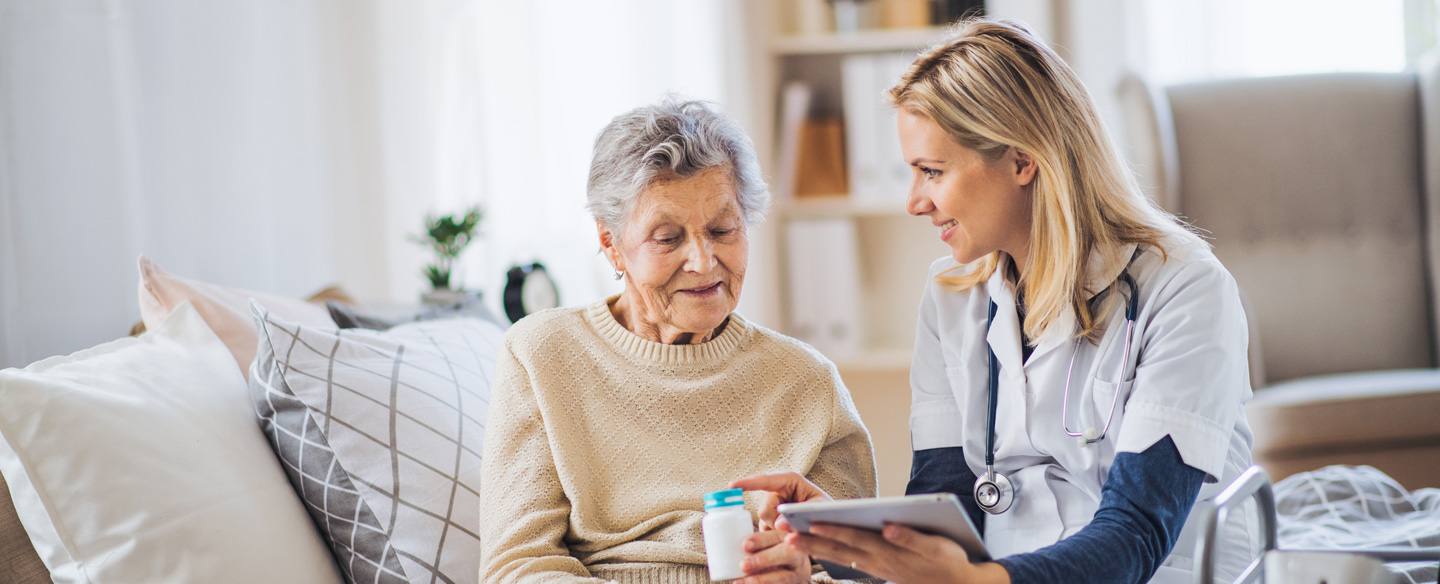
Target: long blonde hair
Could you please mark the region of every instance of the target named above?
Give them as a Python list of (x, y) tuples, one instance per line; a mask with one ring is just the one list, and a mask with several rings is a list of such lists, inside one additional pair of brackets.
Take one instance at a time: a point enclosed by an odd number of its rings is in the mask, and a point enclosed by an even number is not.
[[(1091, 268), (1117, 270), (1131, 259), (1122, 252), (1127, 243), (1157, 246), (1166, 236), (1189, 242), (1200, 239), (1183, 224), (1153, 203), (1143, 193), (1109, 137), (1083, 84), (1060, 58), (1021, 24), (1002, 20), (974, 19), (958, 22), (949, 36), (919, 55), (887, 97), (893, 105), (937, 123), (956, 142), (995, 164), (1012, 146), (1029, 154), (1038, 166), (1030, 188), (1034, 200), (1027, 272), (1022, 283), (1026, 300), (1025, 334), (1038, 341), (1063, 315), (1073, 312), (1080, 336), (1094, 336), (1104, 331), (1101, 317), (1089, 304), (1085, 276)], [(989, 279), (1000, 263), (998, 251), (976, 261), (974, 270), (959, 276), (938, 275), (937, 281), (948, 290), (965, 290)], [(1092, 251), (1098, 251), (1100, 266), (1090, 266)]]

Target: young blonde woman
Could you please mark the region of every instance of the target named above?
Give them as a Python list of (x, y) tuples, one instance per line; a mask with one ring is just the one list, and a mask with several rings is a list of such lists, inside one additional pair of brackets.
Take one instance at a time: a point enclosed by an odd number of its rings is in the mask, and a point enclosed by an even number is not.
[[(992, 19), (961, 22), (952, 37), (920, 55), (888, 95), (898, 110), (898, 130), (905, 158), (915, 171), (906, 209), (929, 220), (952, 254), (933, 263), (921, 304), (911, 379), (913, 464), (908, 493), (955, 492), (981, 531), (994, 562), (971, 563), (955, 543), (890, 524), (882, 533), (818, 526), (808, 536), (781, 529), (757, 533), (747, 542), (747, 583), (800, 581), (809, 576), (786, 566), (798, 552), (902, 584), (925, 582), (1192, 582), (1197, 522), (1187, 521), (1197, 502), (1211, 498), (1250, 464), (1251, 435), (1242, 408), (1248, 397), (1247, 330), (1236, 284), (1200, 238), (1143, 196), (1107, 134), (1083, 85), (1061, 59), (1021, 25)], [(775, 503), (829, 498), (825, 492), (793, 472), (738, 479), (735, 486), (771, 491), (762, 518), (773, 522)], [(1223, 545), (1240, 553), (1216, 568), (1227, 582), (1233, 579), (1251, 539), (1250, 526), (1237, 522), (1222, 533)]]

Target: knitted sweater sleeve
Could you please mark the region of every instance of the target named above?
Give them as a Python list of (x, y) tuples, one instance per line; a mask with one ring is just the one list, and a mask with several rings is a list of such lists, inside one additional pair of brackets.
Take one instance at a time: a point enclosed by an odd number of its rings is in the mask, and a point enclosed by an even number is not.
[(813, 466), (805, 474), (808, 479), (836, 499), (846, 499), (876, 496), (877, 490), (876, 468), (871, 440), (848, 391), (833, 365), (828, 365), (829, 378), (823, 381), (829, 384), (831, 423), (823, 446)]
[[(874, 497), (878, 492), (876, 468), (871, 440), (847, 389), (833, 365), (828, 365), (829, 378), (825, 381), (830, 387), (831, 424), (825, 442), (815, 463), (805, 475), (807, 479), (814, 483), (835, 499)], [(811, 580), (816, 584), (827, 584), (853, 581), (832, 579), (816, 565)], [(860, 580), (867, 584), (878, 584), (879, 580)]]
[(557, 473), (530, 377), (508, 343), (503, 344), (498, 354), (487, 419), (486, 439), (483, 448), (480, 502), (480, 533), (482, 545), (479, 581), (483, 584), (516, 584), (530, 582), (577, 584), (597, 584), (604, 581), (591, 577), (581, 562), (570, 554), (563, 540), (567, 530), (570, 507)]

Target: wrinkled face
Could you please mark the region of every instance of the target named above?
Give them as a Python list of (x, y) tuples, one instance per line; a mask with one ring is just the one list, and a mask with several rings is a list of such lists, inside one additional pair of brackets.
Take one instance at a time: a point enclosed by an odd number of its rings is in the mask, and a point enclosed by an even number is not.
[(643, 331), (654, 331), (667, 338), (681, 332), (705, 336), (721, 325), (737, 305), (748, 261), (748, 239), (742, 211), (728, 168), (709, 168), (688, 178), (657, 182), (640, 194), (622, 233), (613, 234), (607, 246), (605, 228), (601, 228), (602, 247), (616, 269), (626, 272), (626, 298), (636, 321), (629, 328), (648, 337)]
[(997, 250), (1006, 252), (1019, 261), (1026, 261), (1031, 225), (1031, 198), (1028, 186), (1033, 180), (1036, 166), (1029, 155), (1010, 147), (997, 162), (988, 162), (976, 151), (959, 144), (931, 119), (899, 108), (897, 124), (903, 156), (913, 169), (914, 177), (907, 201), (907, 209), (912, 215), (929, 217), (939, 236), (951, 249), (954, 259), (962, 263), (969, 263)]

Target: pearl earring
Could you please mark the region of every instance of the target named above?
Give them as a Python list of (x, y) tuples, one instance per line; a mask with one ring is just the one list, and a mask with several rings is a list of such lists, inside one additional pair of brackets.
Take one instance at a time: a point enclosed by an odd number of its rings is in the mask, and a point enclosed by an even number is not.
[(619, 270), (615, 270), (614, 273), (614, 277), (616, 281), (623, 279), (625, 272)]

